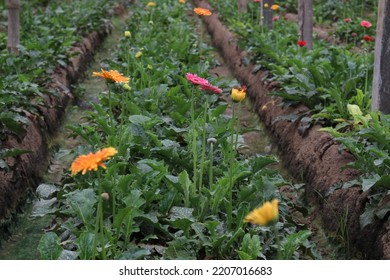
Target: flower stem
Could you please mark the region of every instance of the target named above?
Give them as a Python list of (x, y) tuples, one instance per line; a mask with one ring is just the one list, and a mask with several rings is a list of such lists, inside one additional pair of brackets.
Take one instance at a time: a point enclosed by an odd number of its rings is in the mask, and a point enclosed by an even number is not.
[(104, 229), (103, 220), (102, 199), (102, 195), (101, 197), (103, 190), (102, 191), (101, 177), (99, 171), (98, 174), (98, 180), (99, 184), (98, 195), (98, 205), (96, 213), (96, 218), (94, 235), (93, 250), (93, 257), (95, 257), (96, 259), (97, 244), (98, 234), (100, 230), (100, 240), (102, 248), (102, 258), (105, 259), (106, 257), (104, 242)]
[(232, 206), (233, 194), (232, 196), (233, 188), (233, 169), (235, 153), (234, 137), (235, 121), (235, 103), (232, 103), (232, 114), (231, 135), (231, 151), (230, 155), (229, 172), (229, 187), (228, 192), (229, 198), (228, 202), (227, 217), (228, 228), (230, 229), (231, 228), (232, 218)]
[(192, 143), (193, 163), (193, 183), (192, 194), (195, 194), (196, 190), (197, 182), (197, 137), (195, 121), (195, 104), (194, 106), (195, 100), (193, 90), (191, 91), (192, 95), (191, 112), (192, 132)]
[(214, 143), (211, 143), (210, 146), (210, 157), (209, 174), (209, 187), (211, 190), (211, 188), (213, 184), (213, 163)]
[(203, 176), (204, 164), (206, 148), (206, 132), (207, 116), (208, 106), (208, 102), (206, 99), (206, 103), (204, 107), (203, 125), (202, 142), (202, 150), (200, 167), (199, 182), (199, 195), (201, 192), (203, 181)]
[(367, 68), (369, 68), (367, 56), (367, 50), (365, 45), (364, 50), (364, 57), (365, 69), (366, 67), (365, 72), (365, 83), (364, 94), (367, 95), (368, 83), (368, 75), (369, 69)]
[(236, 153), (238, 145), (238, 141), (240, 130), (240, 120), (241, 106), (241, 102), (239, 102), (238, 107), (237, 119), (236, 130), (236, 137), (235, 141), (234, 150)]
[(280, 240), (278, 230), (276, 226), (276, 222), (273, 226), (273, 230), (274, 232), (277, 245), (277, 260), (281, 260), (282, 259), (281, 252)]
[(112, 141), (114, 141), (114, 137), (113, 133), (114, 129), (113, 114), (112, 105), (111, 94), (111, 90), (109, 84), (108, 87), (108, 95), (109, 109), (110, 127), (110, 137), (108, 143), (110, 146), (114, 146), (113, 145)]

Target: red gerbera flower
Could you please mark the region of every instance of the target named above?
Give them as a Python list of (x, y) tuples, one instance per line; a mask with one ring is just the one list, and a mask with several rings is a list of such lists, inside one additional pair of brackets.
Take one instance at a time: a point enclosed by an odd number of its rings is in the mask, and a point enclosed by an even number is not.
[(306, 41), (302, 40), (300, 40), (296, 43), (301, 47), (303, 47), (307, 45)]
[(375, 40), (375, 38), (371, 36), (367, 35), (364, 35), (363, 38), (363, 40), (370, 42), (374, 42)]

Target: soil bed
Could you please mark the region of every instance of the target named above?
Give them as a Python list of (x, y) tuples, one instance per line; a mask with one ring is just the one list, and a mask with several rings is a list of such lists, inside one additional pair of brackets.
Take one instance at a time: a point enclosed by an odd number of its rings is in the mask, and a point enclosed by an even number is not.
[[(297, 128), (301, 125), (299, 121), (293, 122), (283, 120), (283, 116), (302, 113), (309, 109), (303, 106), (284, 108), (281, 104), (281, 99), (267, 94), (272, 89), (272, 85), (262, 81), (264, 73), (260, 72), (252, 73), (253, 65), (245, 66), (242, 61), (246, 54), (237, 47), (235, 36), (219, 21), (218, 14), (214, 14), (208, 17), (202, 17), (208, 31), (211, 35), (214, 46), (220, 51), (221, 55), (228, 63), (229, 68), (241, 84), (245, 84), (248, 88), (248, 94), (253, 104), (255, 110), (271, 134), (273, 139), (278, 146), (282, 154), (282, 159), (285, 165), (295, 177), (303, 179), (307, 184), (305, 195), (309, 203), (316, 205), (317, 211), (322, 218), (324, 226), (331, 232), (339, 232), (341, 227), (347, 227), (347, 234), (352, 253), (355, 257), (365, 259), (390, 259), (390, 227), (388, 223), (383, 221), (378, 221), (363, 229), (360, 228), (359, 217), (363, 212), (367, 197), (367, 193), (362, 192), (360, 187), (354, 187), (347, 189), (342, 189), (330, 192), (332, 186), (339, 183), (350, 181), (358, 176), (358, 171), (342, 168), (348, 163), (354, 160), (352, 155), (343, 151), (337, 143), (326, 133), (318, 131), (321, 127), (317, 125), (313, 126), (302, 135)], [(197, 6), (211, 9), (207, 1), (195, 0), (194, 2)]]

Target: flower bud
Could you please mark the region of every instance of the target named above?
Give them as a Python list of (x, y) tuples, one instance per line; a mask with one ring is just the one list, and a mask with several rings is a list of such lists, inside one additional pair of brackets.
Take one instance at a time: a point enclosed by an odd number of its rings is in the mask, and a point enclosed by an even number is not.
[(129, 84), (128, 83), (124, 83), (126, 84), (123, 84), (123, 89), (128, 90), (126, 91), (131, 91), (131, 88)]
[(110, 197), (109, 194), (110, 193), (105, 192), (101, 194), (101, 196), (104, 201), (108, 201)]
[(135, 56), (137, 58), (141, 57), (142, 56), (142, 52), (140, 51), (138, 51)]

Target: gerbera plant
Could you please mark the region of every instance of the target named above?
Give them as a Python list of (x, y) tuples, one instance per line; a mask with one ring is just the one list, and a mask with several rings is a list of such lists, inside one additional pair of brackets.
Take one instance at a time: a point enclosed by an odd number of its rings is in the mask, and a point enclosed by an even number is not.
[[(191, 92), (191, 108), (192, 138), (193, 166), (193, 178), (194, 190), (197, 185), (197, 172), (198, 166), (197, 159), (198, 155), (197, 146), (197, 132), (195, 122), (195, 99), (193, 89)], [(202, 131), (202, 152), (200, 165), (199, 182), (199, 190), (201, 189), (203, 182), (203, 172), (205, 156), (206, 144), (206, 127), (208, 106), (207, 95), (204, 99), (205, 102), (204, 105), (203, 126)], [(200, 77), (195, 74), (187, 73), (186, 76), (187, 80), (193, 84), (198, 86), (200, 90), (217, 94), (219, 94), (223, 91), (219, 88), (210, 84), (208, 80)]]

